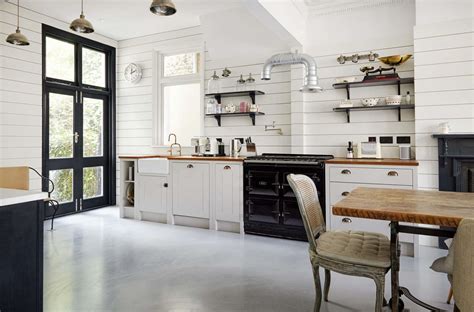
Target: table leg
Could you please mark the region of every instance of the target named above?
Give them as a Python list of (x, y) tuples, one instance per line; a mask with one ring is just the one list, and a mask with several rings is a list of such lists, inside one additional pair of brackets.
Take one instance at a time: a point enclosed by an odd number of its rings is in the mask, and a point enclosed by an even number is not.
[(392, 292), (391, 307), (391, 311), (395, 311), (398, 312), (399, 302), (400, 297), (399, 292), (399, 253), (398, 230), (398, 222), (391, 222), (390, 225), (391, 230), (390, 245), (391, 269), (391, 286)]

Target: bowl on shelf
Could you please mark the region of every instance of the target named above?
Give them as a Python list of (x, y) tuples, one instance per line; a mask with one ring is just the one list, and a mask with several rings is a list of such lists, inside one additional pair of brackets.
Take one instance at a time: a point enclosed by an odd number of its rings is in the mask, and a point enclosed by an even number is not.
[(387, 96), (385, 99), (386, 105), (399, 105), (401, 104), (402, 96), (398, 95), (393, 95), (391, 96)]
[(366, 107), (371, 107), (377, 105), (379, 98), (364, 98), (362, 99), (361, 100), (361, 104)]
[(411, 54), (408, 54), (404, 55), (396, 55), (380, 57), (377, 59), (381, 62), (386, 65), (393, 66), (398, 66), (402, 64), (412, 57), (412, 55)]

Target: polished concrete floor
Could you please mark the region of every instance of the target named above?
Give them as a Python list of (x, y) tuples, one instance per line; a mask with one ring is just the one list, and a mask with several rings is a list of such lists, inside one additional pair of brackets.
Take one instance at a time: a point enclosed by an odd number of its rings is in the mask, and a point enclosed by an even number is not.
[[(307, 252), (307, 243), (247, 235), (243, 236), (237, 234), (123, 219), (119, 219), (118, 208), (112, 207), (57, 219), (54, 232), (45, 231), (45, 278), (44, 303), (45, 311), (171, 311), (175, 312), (290, 311), (312, 311), (314, 296), (313, 280)], [(451, 310), (452, 306), (444, 304), (449, 287), (445, 276), (432, 272), (428, 267), (433, 259), (444, 253), (434, 248), (422, 248), (421, 256), (416, 259), (402, 257), (401, 284), (407, 286), (419, 297), (442, 308)], [(321, 311), (337, 312), (352, 311), (373, 311), (375, 286), (371, 280), (334, 274), (330, 295), (330, 302), (323, 303)], [(424, 311), (409, 302), (405, 301), (410, 311)], [(387, 279), (387, 292), (391, 282)]]

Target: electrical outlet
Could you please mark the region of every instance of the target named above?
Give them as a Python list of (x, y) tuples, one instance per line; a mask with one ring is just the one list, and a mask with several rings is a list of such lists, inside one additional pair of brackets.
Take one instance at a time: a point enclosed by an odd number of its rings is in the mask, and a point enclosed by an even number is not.
[(380, 136), (380, 143), (383, 144), (393, 144), (393, 137), (391, 136)]
[(411, 142), (411, 137), (409, 136), (397, 136), (397, 144), (410, 144)]

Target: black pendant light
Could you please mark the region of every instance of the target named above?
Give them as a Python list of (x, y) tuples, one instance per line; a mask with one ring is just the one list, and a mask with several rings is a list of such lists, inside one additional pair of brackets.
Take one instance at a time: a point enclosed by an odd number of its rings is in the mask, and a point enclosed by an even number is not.
[(70, 25), (70, 29), (77, 32), (82, 33), (90, 33), (94, 32), (94, 29), (92, 25), (85, 17), (83, 13), (83, 0), (81, 0), (81, 12), (80, 17), (72, 21)]
[(153, 0), (151, 5), (150, 7), (150, 11), (155, 14), (163, 16), (169, 16), (175, 14), (177, 10), (174, 4), (171, 0)]
[(10, 34), (6, 39), (8, 43), (16, 45), (25, 46), (29, 45), (29, 42), (27, 38), (20, 32), (19, 23), (19, 9), (20, 5), (18, 0), (17, 5), (17, 28), (15, 32), (15, 33)]

